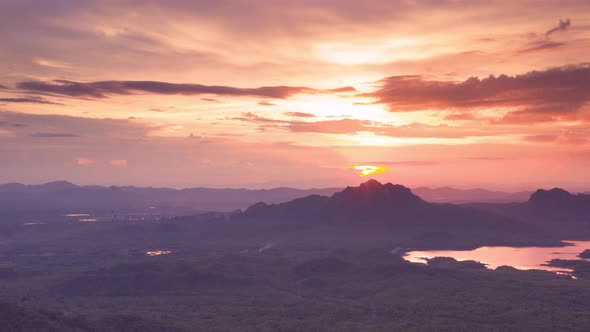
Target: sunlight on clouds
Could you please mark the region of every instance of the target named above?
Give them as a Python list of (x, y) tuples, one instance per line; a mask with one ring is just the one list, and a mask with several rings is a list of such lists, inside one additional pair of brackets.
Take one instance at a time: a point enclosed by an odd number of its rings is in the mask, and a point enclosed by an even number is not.
[(53, 68), (62, 69), (68, 69), (72, 67), (68, 63), (51, 60), (43, 58), (37, 58), (33, 60), (33, 64), (34, 63), (41, 66)]
[(427, 48), (426, 41), (414, 38), (396, 38), (392, 40), (355, 43), (353, 42), (340, 42), (320, 43), (316, 48), (315, 52), (317, 57), (322, 60), (331, 63), (346, 65), (375, 64), (383, 64), (396, 61), (413, 60), (419, 60), (453, 51), (444, 45), (435, 46), (430, 43)]
[(372, 45), (356, 43), (336, 43), (332, 42), (328, 43), (320, 43), (316, 49), (317, 56), (321, 59), (328, 62), (347, 65), (353, 65), (373, 63), (385, 63), (390, 61), (394, 58), (401, 59), (403, 58), (408, 59), (414, 58), (413, 54), (401, 52), (404, 48), (420, 45), (420, 41), (413, 39), (397, 39), (386, 43), (376, 43)]
[(389, 121), (396, 122), (398, 115), (386, 111), (383, 105), (375, 104), (371, 104), (372, 99), (359, 97), (343, 97), (331, 95), (306, 95), (297, 97), (281, 102), (281, 106), (287, 107), (289, 111), (297, 111), (315, 114), (318, 118), (351, 118), (375, 121)]
[(127, 165), (127, 160), (123, 159), (118, 159), (120, 160), (113, 160), (109, 161), (109, 163), (111, 166), (120, 167), (126, 167)]
[(77, 164), (81, 166), (85, 166), (95, 164), (96, 162), (97, 161), (89, 158), (80, 157), (76, 157), (78, 158), (75, 158)]
[(13, 132), (9, 131), (10, 130), (0, 129), (0, 137), (9, 137), (14, 135)]
[(359, 133), (354, 135), (350, 135), (346, 136), (348, 144), (355, 144), (370, 146), (398, 145), (406, 143), (411, 143), (411, 141), (415, 141), (416, 139), (399, 138), (376, 135), (372, 133)]
[(360, 132), (353, 135), (343, 135), (346, 140), (343, 145), (381, 146), (396, 146), (420, 144), (449, 144), (453, 145), (462, 144), (468, 144), (472, 143), (471, 138), (458, 138), (460, 139), (452, 138), (410, 138), (392, 137), (379, 135), (369, 132)]

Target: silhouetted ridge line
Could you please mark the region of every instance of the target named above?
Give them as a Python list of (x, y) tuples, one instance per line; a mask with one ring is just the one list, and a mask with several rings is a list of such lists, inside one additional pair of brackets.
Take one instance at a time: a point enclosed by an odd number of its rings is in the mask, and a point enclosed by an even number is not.
[(535, 203), (561, 202), (568, 201), (575, 197), (569, 192), (563, 189), (559, 188), (554, 188), (549, 190), (539, 189), (532, 194), (528, 202)]
[(244, 211), (245, 215), (266, 214), (271, 212), (287, 218), (304, 215), (317, 216), (323, 216), (344, 214), (342, 218), (356, 214), (362, 214), (367, 217), (390, 212), (412, 209), (418, 206), (424, 206), (429, 204), (416, 195), (408, 188), (402, 185), (389, 183), (384, 184), (372, 179), (355, 187), (350, 186), (339, 192), (334, 193), (331, 197), (317, 195), (313, 195), (278, 204), (269, 205), (262, 202), (253, 205)]
[(376, 180), (372, 179), (361, 184), (357, 187), (348, 187), (341, 191), (334, 194), (330, 199), (343, 203), (355, 205), (366, 205), (369, 207), (377, 207), (382, 204), (389, 204), (397, 206), (402, 206), (422, 204), (426, 202), (416, 195), (414, 195), (410, 189), (402, 185), (389, 183), (382, 184)]
[(375, 180), (370, 180), (355, 187), (349, 187), (328, 197), (316, 195), (306, 197), (279, 204), (270, 204), (258, 203), (233, 216), (233, 220), (249, 220), (251, 225), (260, 225), (261, 229), (290, 230), (306, 228), (329, 227), (331, 236), (369, 236), (374, 237), (376, 233), (385, 236), (392, 233), (405, 233), (414, 240), (418, 237), (420, 242), (425, 244), (433, 242), (455, 241), (459, 238), (465, 239), (465, 242), (476, 242), (475, 237), (482, 243), (502, 243), (510, 236), (516, 236), (530, 230), (514, 220), (489, 212), (452, 204), (431, 203), (423, 200), (408, 188), (402, 185), (389, 183), (383, 184)]
[(580, 194), (573, 194), (565, 190), (558, 188), (554, 188), (550, 190), (539, 189), (531, 195), (527, 205), (532, 211), (544, 218), (549, 218), (555, 221), (563, 222), (567, 220), (590, 221), (590, 195)]

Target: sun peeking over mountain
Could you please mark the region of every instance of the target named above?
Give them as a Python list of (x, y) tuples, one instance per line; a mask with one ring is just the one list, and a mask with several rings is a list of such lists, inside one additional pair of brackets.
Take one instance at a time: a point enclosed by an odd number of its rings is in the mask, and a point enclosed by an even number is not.
[(359, 176), (364, 177), (379, 174), (388, 171), (388, 168), (384, 166), (370, 165), (353, 165), (349, 167), (359, 172)]

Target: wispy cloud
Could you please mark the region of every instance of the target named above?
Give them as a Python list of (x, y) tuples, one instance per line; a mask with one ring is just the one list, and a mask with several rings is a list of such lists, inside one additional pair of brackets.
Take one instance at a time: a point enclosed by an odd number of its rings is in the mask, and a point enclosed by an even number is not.
[(43, 58), (37, 58), (33, 60), (35, 64), (46, 67), (62, 69), (67, 69), (71, 68), (71, 65), (67, 63)]
[(213, 98), (201, 98), (201, 100), (214, 103), (220, 103), (222, 102), (218, 100)]
[(315, 117), (315, 115), (310, 113), (300, 112), (285, 112), (284, 115), (292, 117), (312, 118)]
[(550, 50), (554, 50), (560, 48), (568, 44), (564, 42), (557, 42), (550, 39), (551, 35), (557, 32), (562, 31), (567, 31), (571, 24), (570, 18), (564, 20), (560, 19), (558, 26), (549, 30), (545, 32), (544, 37), (537, 38), (538, 34), (532, 33), (529, 36), (533, 39), (537, 39), (531, 42), (523, 49), (517, 51), (516, 54), (525, 54)]
[(352, 119), (327, 120), (309, 121), (296, 121), (275, 119), (263, 117), (250, 112), (240, 117), (228, 119), (256, 123), (260, 124), (260, 128), (265, 130), (269, 129), (284, 130), (296, 133), (350, 134), (354, 134), (366, 132), (384, 136), (400, 138), (462, 138), (472, 136), (482, 136), (491, 135), (491, 131), (476, 128), (452, 127), (445, 125), (431, 125), (420, 123), (413, 123), (405, 125), (394, 125), (386, 123), (366, 120)]
[(430, 166), (439, 165), (441, 161), (427, 160), (401, 160), (399, 161), (379, 161), (361, 162), (355, 163), (357, 164), (370, 165), (393, 166)]
[(137, 138), (147, 136), (150, 130), (154, 128), (136, 120), (100, 119), (79, 117), (51, 114), (31, 114), (16, 112), (0, 111), (0, 127), (4, 124), (18, 131), (21, 135), (36, 138), (74, 138), (78, 137), (86, 139), (97, 140), (103, 139), (107, 137), (124, 138)]
[(560, 19), (558, 25), (555, 27), (547, 31), (546, 30), (545, 36), (548, 37), (552, 34), (556, 32), (563, 31), (567, 31), (570, 26), (571, 26), (571, 22), (569, 18), (568, 18), (564, 20), (562, 19)]
[(80, 135), (68, 133), (34, 133), (30, 135), (31, 137), (42, 138), (75, 138), (80, 137)]
[(521, 54), (525, 54), (535, 52), (554, 49), (560, 48), (566, 45), (566, 43), (562, 42), (557, 42), (546, 40), (541, 40), (534, 42), (530, 43), (527, 47), (523, 49), (518, 51), (517, 53)]
[(19, 128), (26, 127), (26, 125), (21, 123), (15, 123), (7, 121), (0, 120), (0, 127), (14, 127)]
[(523, 138), (525, 141), (536, 142), (551, 142), (555, 141), (558, 137), (557, 135), (550, 135), (546, 134), (548, 135), (528, 135), (523, 137)]
[(7, 103), (28, 103), (41, 104), (60, 105), (64, 105), (61, 103), (53, 102), (48, 100), (41, 97), (33, 96), (29, 97), (13, 98), (0, 98), (0, 102)]

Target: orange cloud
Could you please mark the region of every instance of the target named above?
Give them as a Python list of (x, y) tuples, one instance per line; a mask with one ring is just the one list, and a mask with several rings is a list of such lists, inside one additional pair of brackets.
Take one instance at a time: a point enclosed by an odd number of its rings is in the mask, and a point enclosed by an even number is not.
[(75, 158), (77, 164), (81, 166), (85, 166), (95, 164), (96, 162), (97, 161), (89, 158), (80, 157), (76, 157), (78, 158)]
[(112, 166), (119, 167), (126, 167), (127, 165), (127, 160), (123, 159), (119, 159), (117, 160), (112, 160), (108, 163)]

